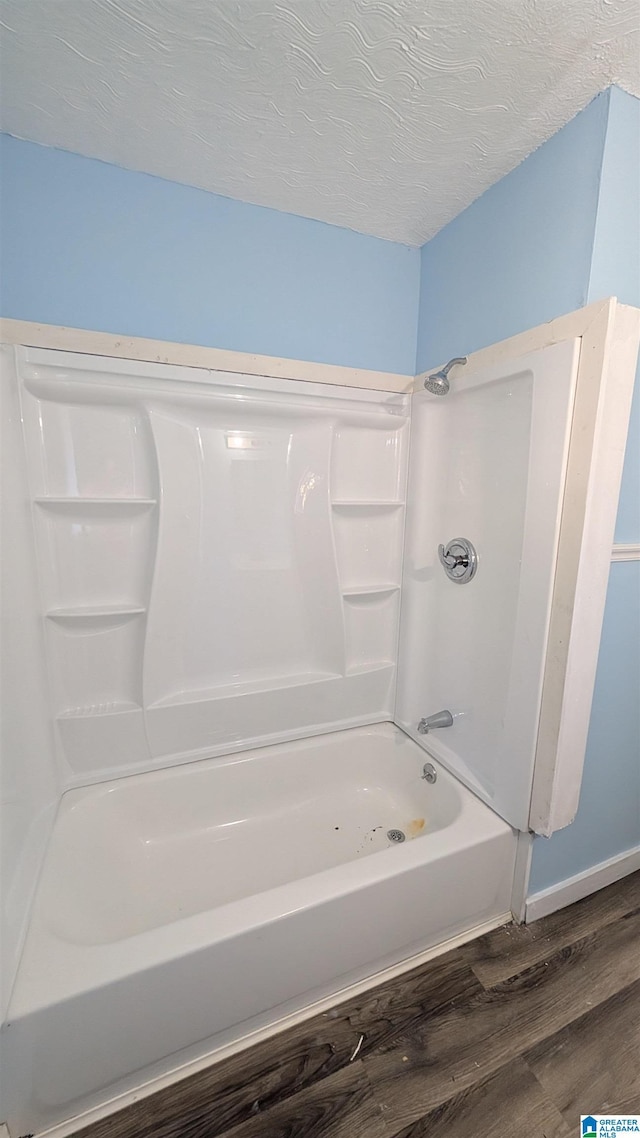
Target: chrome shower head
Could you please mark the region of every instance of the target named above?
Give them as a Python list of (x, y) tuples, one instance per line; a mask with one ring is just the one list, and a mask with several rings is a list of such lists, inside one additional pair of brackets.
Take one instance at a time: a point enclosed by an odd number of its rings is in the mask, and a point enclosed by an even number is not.
[(468, 357), (457, 357), (452, 359), (440, 370), (428, 376), (424, 380), (424, 387), (431, 393), (438, 396), (444, 396), (449, 392), (450, 386), (448, 374), (453, 366), (466, 364)]
[(450, 383), (444, 371), (444, 369), (425, 378), (424, 383), (424, 388), (431, 393), (438, 396), (444, 396), (450, 391)]

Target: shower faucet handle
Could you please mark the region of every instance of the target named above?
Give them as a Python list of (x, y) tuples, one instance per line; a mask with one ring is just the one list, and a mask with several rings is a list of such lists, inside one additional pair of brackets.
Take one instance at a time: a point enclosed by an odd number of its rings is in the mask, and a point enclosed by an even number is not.
[(474, 545), (466, 538), (454, 538), (445, 545), (441, 544), (438, 547), (438, 554), (440, 562), (448, 578), (455, 583), (462, 584), (469, 582), (476, 574), (478, 563), (478, 557)]
[(442, 710), (428, 717), (421, 719), (418, 724), (417, 729), (420, 734), (426, 734), (435, 729), (450, 727), (453, 725), (453, 718), (450, 710)]
[(470, 561), (464, 552), (457, 554), (453, 551), (456, 549), (462, 549), (462, 547), (451, 542), (446, 548), (443, 544), (439, 544), (438, 549), (439, 558), (444, 568), (453, 569), (461, 565), (466, 569)]

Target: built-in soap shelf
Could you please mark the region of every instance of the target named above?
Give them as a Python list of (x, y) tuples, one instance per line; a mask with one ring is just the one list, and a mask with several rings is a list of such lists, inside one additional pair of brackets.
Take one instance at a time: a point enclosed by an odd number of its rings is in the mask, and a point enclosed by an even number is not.
[(342, 589), (342, 596), (348, 600), (352, 600), (381, 597), (397, 592), (400, 588), (399, 584), (390, 584), (383, 584), (358, 585), (346, 587)]
[(403, 508), (404, 502), (400, 500), (374, 499), (365, 500), (353, 499), (332, 499), (332, 506), (334, 509), (357, 510), (393, 510)]
[(99, 511), (105, 508), (115, 507), (121, 510), (135, 510), (149, 508), (157, 504), (157, 499), (153, 498), (113, 497), (103, 497), (71, 496), (60, 497), (48, 496), (38, 496), (34, 500), (38, 506), (58, 510), (88, 510), (95, 509)]
[(52, 667), (52, 682), (58, 713), (76, 709), (112, 706), (140, 706), (142, 701), (142, 685), (141, 672), (144, 632), (145, 611), (143, 606), (111, 604), (62, 606), (46, 610), (47, 645)]
[(141, 705), (127, 701), (107, 702), (98, 704), (67, 708), (56, 715), (57, 720), (74, 720), (91, 718), (142, 711)]
[[(150, 570), (149, 557), (153, 546), (155, 497), (126, 492), (122, 494), (37, 494), (33, 498), (36, 515), (36, 535), (45, 568), (42, 580), (47, 649), (52, 668), (52, 690), (65, 750), (73, 765), (85, 761), (82, 757), (87, 748), (100, 747), (100, 734), (114, 746), (127, 746), (134, 736), (142, 746), (142, 662)], [(104, 723), (111, 723), (105, 735)]]
[(93, 622), (104, 623), (111, 621), (117, 622), (132, 617), (136, 617), (145, 613), (146, 609), (142, 607), (123, 605), (106, 605), (102, 606), (85, 606), (51, 609), (44, 613), (48, 619), (61, 623), (85, 623), (89, 625)]
[(397, 459), (397, 436), (382, 432), (344, 433), (337, 441), (333, 466), (332, 523), (343, 607), (346, 674), (352, 676), (388, 666), (393, 661), (397, 631), (401, 569), (398, 552), (401, 542), (404, 502), (400, 495)]
[(395, 669), (395, 662), (392, 656), (387, 659), (381, 658), (372, 663), (371, 662), (361, 663), (356, 662), (348, 666), (345, 674), (350, 677), (355, 677), (360, 676), (364, 677), (376, 674), (383, 674), (391, 669)]
[(343, 589), (344, 617), (347, 653), (346, 658), (347, 673), (379, 667), (393, 660), (397, 633), (398, 606), (400, 589), (398, 585), (390, 584)]

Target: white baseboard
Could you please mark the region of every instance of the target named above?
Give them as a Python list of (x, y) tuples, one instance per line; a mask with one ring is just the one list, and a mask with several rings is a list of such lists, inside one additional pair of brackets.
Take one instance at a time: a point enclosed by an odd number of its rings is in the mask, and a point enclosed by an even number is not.
[(526, 903), (525, 923), (529, 923), (569, 905), (607, 886), (640, 868), (640, 845), (598, 864), (557, 884), (530, 895)]

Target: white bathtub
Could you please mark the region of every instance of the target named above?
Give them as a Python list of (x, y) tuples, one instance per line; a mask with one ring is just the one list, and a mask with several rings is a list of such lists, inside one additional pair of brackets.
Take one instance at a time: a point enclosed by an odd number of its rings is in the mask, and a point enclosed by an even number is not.
[[(392, 724), (379, 724), (128, 778), (68, 792), (62, 800), (11, 1005), (3, 1048), (11, 1132), (41, 1131), (182, 1062), (204, 1055), (264, 1024), (509, 911), (516, 838), (510, 828), (441, 768), (435, 785), (421, 778), (426, 754)], [(407, 840), (394, 845), (387, 831), (402, 830)]]

